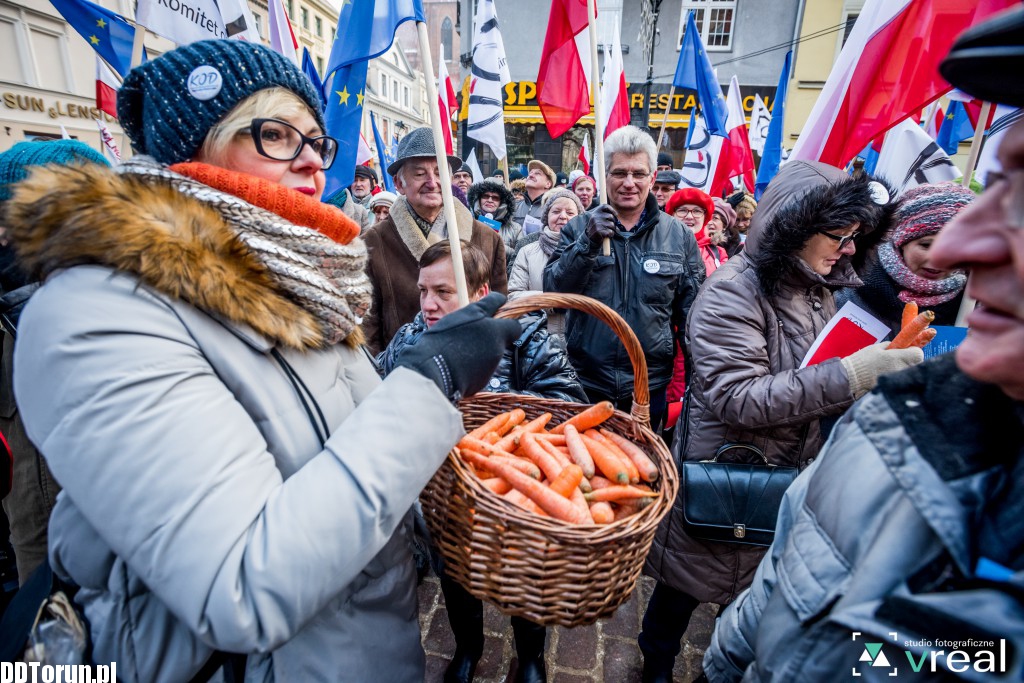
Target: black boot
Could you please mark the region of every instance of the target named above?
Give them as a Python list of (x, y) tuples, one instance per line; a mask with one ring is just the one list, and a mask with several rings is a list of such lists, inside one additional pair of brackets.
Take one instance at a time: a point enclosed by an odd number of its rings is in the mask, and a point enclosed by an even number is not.
[(658, 661), (654, 659), (645, 657), (643, 666), (641, 683), (673, 683), (673, 669), (674, 661)]
[(653, 592), (642, 620), (642, 630), (637, 640), (644, 660), (642, 676), (642, 683), (672, 683), (675, 658), (679, 654), (681, 641), (686, 631), (692, 613), (700, 603), (697, 599), (662, 583), (657, 583)]
[(458, 584), (446, 576), (440, 576), (440, 582), (446, 605), (448, 619), (456, 641), (456, 651), (446, 670), (444, 679), (445, 683), (470, 683), (473, 679), (477, 663), (482, 654), (484, 642), (483, 629), (483, 607), (481, 601), (474, 597)]
[(518, 665), (515, 677), (515, 683), (546, 683), (545, 650), (546, 628), (540, 625), (520, 617), (513, 616), (511, 620), (513, 630), (518, 661)]

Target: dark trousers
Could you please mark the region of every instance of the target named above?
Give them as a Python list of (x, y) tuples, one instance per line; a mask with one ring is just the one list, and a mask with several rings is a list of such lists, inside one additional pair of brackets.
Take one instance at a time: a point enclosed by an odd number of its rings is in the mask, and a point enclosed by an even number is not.
[(642, 621), (642, 630), (638, 638), (639, 646), (644, 656), (645, 668), (652, 668), (670, 671), (680, 650), (681, 640), (687, 629), (692, 613), (700, 603), (698, 599), (660, 582), (656, 584)]
[[(483, 606), (481, 601), (473, 596), (455, 581), (440, 573), (440, 582), (446, 605), (448, 617), (456, 642), (457, 649), (472, 659), (479, 659), (483, 652), (484, 643), (483, 624)], [(517, 655), (521, 662), (544, 657), (546, 631), (545, 627), (518, 616), (511, 616), (511, 622)]]
[[(667, 414), (666, 387), (659, 390), (650, 392), (650, 415), (652, 431), (659, 433), (664, 423)], [(615, 399), (596, 390), (585, 389), (589, 402), (596, 403), (607, 400), (611, 402), (616, 408), (628, 414), (632, 407), (632, 396), (622, 399)]]

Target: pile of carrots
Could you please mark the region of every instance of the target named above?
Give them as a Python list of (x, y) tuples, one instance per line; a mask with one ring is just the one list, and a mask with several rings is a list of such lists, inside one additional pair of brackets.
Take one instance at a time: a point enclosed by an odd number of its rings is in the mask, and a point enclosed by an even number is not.
[(928, 326), (935, 320), (934, 312), (927, 310), (919, 313), (917, 302), (908, 302), (905, 306), (902, 315), (900, 331), (889, 345), (888, 349), (902, 349), (914, 346), (923, 348), (935, 338), (936, 330)]
[(651, 458), (635, 444), (600, 426), (614, 414), (612, 403), (605, 401), (590, 407), (548, 430), (553, 414), (547, 412), (527, 422), (525, 412), (518, 408), (499, 414), (467, 434), (457, 445), (457, 453), (489, 490), (525, 510), (573, 524), (608, 524), (637, 513), (659, 495), (648, 486), (660, 473)]

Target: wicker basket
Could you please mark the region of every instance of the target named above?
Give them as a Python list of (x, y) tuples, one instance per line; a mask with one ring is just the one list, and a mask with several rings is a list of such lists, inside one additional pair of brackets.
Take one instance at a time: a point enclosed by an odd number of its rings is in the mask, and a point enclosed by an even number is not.
[[(434, 542), (444, 558), (447, 574), (475, 596), (491, 603), (507, 614), (522, 616), (542, 625), (581, 626), (613, 614), (629, 597), (640, 574), (658, 524), (672, 506), (678, 487), (677, 470), (663, 441), (650, 430), (646, 362), (638, 340), (623, 319), (610, 308), (588, 297), (566, 294), (538, 294), (507, 303), (498, 313), (499, 317), (515, 318), (529, 312), (550, 308), (571, 308), (592, 314), (610, 326), (626, 347), (635, 372), (634, 400), (630, 416), (618, 410), (604, 427), (630, 439), (651, 455), (661, 474), (652, 486), (662, 494), (652, 504), (637, 514), (607, 525), (572, 525), (529, 513), (487, 490), (453, 451), (421, 494), (424, 515)], [(553, 413), (552, 425), (562, 422), (583, 409), (584, 405), (514, 394), (480, 393), (460, 403), (467, 431), (498, 413), (521, 407), (529, 420), (545, 412)]]

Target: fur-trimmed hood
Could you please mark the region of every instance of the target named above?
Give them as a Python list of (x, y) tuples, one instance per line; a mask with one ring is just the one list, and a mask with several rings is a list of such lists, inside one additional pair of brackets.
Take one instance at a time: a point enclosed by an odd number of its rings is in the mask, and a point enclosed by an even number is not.
[(472, 185), (467, 194), (470, 208), (476, 215), (477, 207), (477, 203), (481, 195), (485, 192), (493, 192), (499, 195), (506, 211), (503, 219), (499, 221), (503, 225), (507, 225), (512, 219), (515, 209), (515, 200), (511, 190), (502, 183), (491, 180), (484, 180)]
[[(247, 249), (216, 210), (165, 185), (151, 183), (98, 166), (52, 166), (35, 169), (27, 180), (19, 184), (2, 215), (26, 273), (34, 280), (44, 280), (56, 271), (78, 265), (100, 265), (136, 275), (142, 283), (167, 296), (187, 302), (220, 319), (246, 326), (276, 343), (295, 348), (316, 348), (323, 345), (323, 336), (314, 316), (276, 287), (267, 268)], [(347, 343), (356, 343), (358, 335), (351, 335)]]
[[(771, 183), (757, 206), (747, 236), (744, 252), (754, 264), (763, 291), (767, 294), (775, 293), (782, 282), (790, 280), (811, 284), (816, 281), (833, 289), (862, 284), (856, 274), (862, 267), (866, 256), (884, 236), (896, 206), (895, 202), (878, 203), (875, 198), (876, 187), (871, 184), (877, 180), (865, 175), (856, 179), (836, 168), (816, 162), (794, 161), (785, 165)], [(856, 244), (856, 252), (852, 258), (844, 255), (837, 263), (828, 276), (817, 275), (795, 255), (816, 232), (840, 230), (858, 222), (863, 236)], [(895, 194), (886, 187), (890, 197)]]

